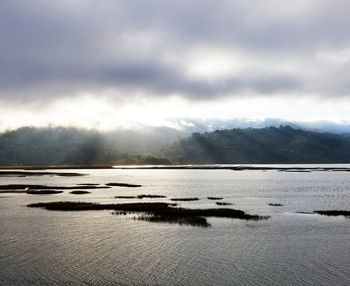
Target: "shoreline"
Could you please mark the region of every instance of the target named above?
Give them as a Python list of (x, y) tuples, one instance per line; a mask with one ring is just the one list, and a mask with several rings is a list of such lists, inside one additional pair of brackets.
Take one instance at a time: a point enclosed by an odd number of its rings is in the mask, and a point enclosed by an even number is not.
[[(144, 170), (223, 170), (242, 171), (253, 170), (267, 171), (272, 170), (284, 172), (299, 172), (322, 171), (339, 171), (350, 172), (350, 164), (345, 163), (343, 164), (255, 164), (236, 164), (228, 165), (230, 164), (214, 165), (207, 164), (189, 165), (65, 165), (31, 166), (22, 166), (18, 165), (14, 166), (0, 166), (0, 170), (19, 170), (30, 171), (53, 170), (68, 170), (101, 169)], [(343, 167), (338, 165), (348, 165)], [(336, 165), (333, 167), (329, 165)]]

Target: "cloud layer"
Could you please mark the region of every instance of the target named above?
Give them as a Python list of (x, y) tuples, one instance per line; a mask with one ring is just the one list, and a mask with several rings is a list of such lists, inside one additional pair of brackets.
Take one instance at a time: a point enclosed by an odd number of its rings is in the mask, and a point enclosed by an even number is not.
[(347, 14), (350, 7), (349, 1), (282, 1), (273, 0), (263, 1), (215, 1), (211, 0), (171, 1), (153, 0), (149, 1), (81, 0), (70, 1), (16, 0), (5, 0), (0, 2), (0, 98), (5, 99), (45, 98), (72, 95), (82, 92), (91, 92), (115, 89), (124, 91), (129, 95), (141, 90), (143, 94), (162, 96), (175, 94), (194, 99), (228, 96), (239, 96), (244, 92), (268, 95), (276, 93), (288, 95), (289, 92), (331, 97), (348, 95), (349, 86), (350, 34), (350, 19)]
[[(108, 104), (120, 105), (129, 100), (166, 100), (170, 98), (181, 98), (191, 102), (215, 102), (245, 98), (265, 98), (265, 105), (269, 105), (269, 98), (293, 100), (336, 101), (346, 102), (349, 95), (350, 81), (350, 32), (349, 1), (313, 0), (282, 1), (278, 0), (239, 0), (235, 1), (193, 0), (166, 1), (162, 0), (137, 1), (107, 0), (62, 0), (58, 1), (32, 0), (2, 0), (0, 4), (0, 101), (3, 106), (20, 103), (32, 109), (31, 105), (46, 104), (87, 95), (108, 99)], [(337, 109), (332, 114), (337, 116)]]

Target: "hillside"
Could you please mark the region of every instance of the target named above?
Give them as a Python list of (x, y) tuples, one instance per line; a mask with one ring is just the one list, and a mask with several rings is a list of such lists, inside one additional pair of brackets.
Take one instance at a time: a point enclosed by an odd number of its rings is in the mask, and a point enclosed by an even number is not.
[(346, 135), (339, 135), (306, 131), (285, 126), (280, 128), (272, 127), (257, 129), (250, 128), (242, 129), (220, 130), (207, 133), (194, 133), (190, 136), (182, 139), (181, 134), (176, 131), (168, 129), (128, 131), (101, 132), (74, 128), (22, 128), (0, 134), (0, 165), (57, 165), (78, 164), (82, 165), (99, 164), (159, 164), (182, 163), (198, 164), (223, 163), (241, 164), (258, 163), (350, 163), (350, 137)]
[(213, 132), (200, 134), (194, 132), (191, 137), (181, 140), (164, 151), (164, 155), (173, 162), (180, 163), (209, 164), (207, 163), (229, 163), (233, 164), (238, 163), (253, 163), (257, 164), (262, 163), (350, 163), (350, 138), (347, 136), (306, 131), (298, 129), (294, 129), (288, 126), (282, 126), (278, 128), (272, 127), (257, 129), (248, 128), (244, 129), (218, 130)]
[[(163, 145), (178, 140), (178, 134), (169, 129), (159, 130), (134, 132), (130, 131), (101, 132), (74, 128), (40, 128), (26, 127), (0, 134), (0, 165), (52, 165), (75, 164), (87, 165), (92, 164), (160, 164), (169, 163), (165, 158), (155, 158), (152, 154), (157, 153)], [(160, 134), (167, 134), (167, 136), (162, 135), (162, 139)]]

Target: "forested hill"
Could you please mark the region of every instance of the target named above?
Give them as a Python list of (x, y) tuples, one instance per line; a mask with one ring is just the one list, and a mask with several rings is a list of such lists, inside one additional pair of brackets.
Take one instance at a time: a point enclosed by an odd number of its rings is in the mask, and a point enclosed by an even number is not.
[(73, 128), (66, 128), (62, 127), (54, 128), (42, 128), (26, 127), (0, 134), (0, 165), (65, 165), (74, 164), (81, 165), (104, 164), (162, 164), (169, 163), (166, 159), (153, 157), (152, 154), (157, 154), (161, 147), (174, 141), (178, 140), (178, 134), (167, 129), (148, 131), (143, 130), (130, 132), (126, 131), (106, 132), (102, 132)]
[(173, 162), (182, 163), (206, 164), (211, 163), (243, 163), (241, 164), (253, 163), (257, 164), (262, 163), (350, 163), (350, 138), (349, 136), (326, 133), (311, 132), (298, 129), (294, 129), (288, 126), (282, 126), (278, 128), (272, 127), (257, 129), (248, 128), (244, 129), (218, 130), (213, 132), (200, 134), (194, 132), (191, 137), (186, 138), (171, 146), (165, 151), (165, 156)]
[(190, 163), (194, 164), (227, 163), (238, 164), (261, 163), (350, 163), (350, 136), (304, 131), (286, 126), (277, 128), (273, 127), (258, 129), (241, 129), (223, 130), (207, 133), (194, 133), (188, 137), (181, 139), (184, 135), (169, 129), (128, 131), (102, 132), (71, 128), (22, 128), (0, 134), (0, 165), (62, 165), (73, 164), (80, 165), (103, 164), (151, 164)]

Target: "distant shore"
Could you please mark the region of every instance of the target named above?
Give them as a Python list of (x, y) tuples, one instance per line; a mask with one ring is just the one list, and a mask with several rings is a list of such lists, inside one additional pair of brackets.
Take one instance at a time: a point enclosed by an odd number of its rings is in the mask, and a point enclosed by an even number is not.
[(115, 166), (111, 165), (9, 165), (7, 166), (0, 166), (0, 170), (8, 170), (6, 169), (15, 170), (38, 170), (59, 169), (111, 169)]
[(65, 169), (145, 169), (149, 170), (153, 169), (160, 170), (231, 170), (235, 171), (258, 170), (266, 171), (271, 170), (290, 172), (300, 172), (323, 171), (350, 171), (350, 165), (342, 167), (338, 165), (348, 165), (346, 164), (333, 164), (339, 166), (330, 166), (330, 164), (260, 164), (255, 165), (251, 164), (243, 165), (245, 164), (219, 165), (212, 165), (208, 164), (202, 165), (193, 165), (61, 165), (39, 166), (23, 166), (19, 165), (11, 166), (0, 166), (0, 170), (42, 170)]

